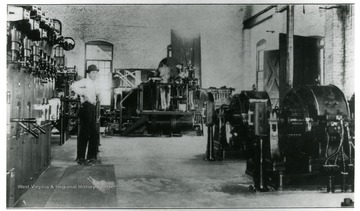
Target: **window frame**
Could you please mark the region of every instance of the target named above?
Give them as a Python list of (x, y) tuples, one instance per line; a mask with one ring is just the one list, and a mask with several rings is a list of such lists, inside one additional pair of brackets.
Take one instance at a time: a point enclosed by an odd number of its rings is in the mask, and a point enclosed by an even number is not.
[[(89, 41), (85, 43), (85, 62), (84, 66), (85, 70), (84, 73), (84, 77), (87, 78), (87, 71), (86, 73), (87, 67), (87, 63), (91, 61), (100, 62), (110, 62), (110, 74), (112, 74), (114, 72), (113, 67), (114, 49), (114, 45), (112, 43), (104, 41)], [(90, 46), (91, 45), (103, 45), (111, 47), (111, 59), (107, 60), (101, 59), (88, 59), (87, 50), (88, 46)], [(111, 89), (110, 92), (110, 102), (108, 102), (111, 107), (112, 101), (113, 89)]]
[[(87, 67), (87, 65), (86, 67), (88, 61), (109, 61), (111, 62), (110, 67), (111, 73), (113, 73), (113, 62), (114, 54), (113, 56), (114, 50), (114, 45), (112, 43), (104, 41), (89, 41), (85, 43), (85, 61), (84, 68), (85, 66), (84, 77), (88, 76), (87, 75), (86, 71)], [(111, 51), (111, 60), (97, 59), (88, 59), (87, 56), (88, 58), (87, 51), (87, 47), (90, 45), (106, 45), (111, 46), (112, 50)]]
[[(264, 53), (266, 49), (266, 41), (265, 39), (261, 39), (261, 40), (257, 42), (256, 49), (256, 87), (257, 91), (264, 91)], [(259, 90), (259, 75), (260, 71), (263, 75), (262, 82), (262, 90)], [(262, 64), (260, 64), (260, 52), (262, 52)], [(262, 66), (262, 70), (260, 70), (260, 66)]]

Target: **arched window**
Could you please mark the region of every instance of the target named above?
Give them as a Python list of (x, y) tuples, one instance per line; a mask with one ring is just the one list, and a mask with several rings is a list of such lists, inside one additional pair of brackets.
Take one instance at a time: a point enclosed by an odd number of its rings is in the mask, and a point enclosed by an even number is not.
[(258, 91), (264, 91), (264, 52), (266, 49), (266, 40), (262, 39), (257, 43), (256, 52), (257, 52), (256, 57), (256, 86)]
[[(102, 41), (91, 41), (86, 43), (85, 47), (86, 57), (86, 61), (85, 68), (93, 64), (97, 66), (99, 70), (98, 77), (98, 82), (101, 87), (102, 91), (102, 99), (101, 104), (106, 106), (111, 104), (112, 72), (113, 49), (113, 45), (110, 43)], [(85, 72), (85, 78), (86, 76), (86, 70)]]

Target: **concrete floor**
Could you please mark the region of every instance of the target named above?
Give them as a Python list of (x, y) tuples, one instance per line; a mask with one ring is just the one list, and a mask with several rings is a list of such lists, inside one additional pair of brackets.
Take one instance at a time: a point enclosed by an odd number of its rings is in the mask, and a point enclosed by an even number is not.
[[(250, 192), (248, 187), (253, 184), (252, 178), (245, 174), (246, 161), (236, 160), (215, 161), (211, 162), (203, 160), (206, 147), (206, 138), (197, 136), (169, 137), (153, 137), (149, 138), (137, 137), (103, 137), (101, 139), (100, 155), (102, 163), (91, 166), (80, 166), (74, 161), (76, 156), (76, 137), (70, 138), (63, 146), (59, 146), (57, 141), (52, 144), (52, 158), (51, 165), (37, 180), (34, 187), (29, 189), (16, 204), (17, 207), (50, 208), (94, 207), (105, 208), (109, 207), (126, 208), (232, 208), (236, 209), (259, 208), (336, 208), (341, 207), (341, 202), (346, 198), (354, 199), (354, 193), (342, 193), (338, 192), (330, 194), (324, 189), (310, 191), (300, 190), (269, 192)], [(92, 189), (79, 188), (79, 184), (96, 187)], [(78, 186), (70, 189), (70, 185)], [(69, 186), (69, 188), (58, 188)]]

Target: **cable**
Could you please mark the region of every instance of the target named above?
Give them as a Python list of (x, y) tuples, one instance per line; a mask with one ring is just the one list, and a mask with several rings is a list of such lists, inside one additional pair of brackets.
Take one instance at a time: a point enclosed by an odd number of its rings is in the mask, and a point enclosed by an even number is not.
[(352, 164), (352, 147), (354, 147), (352, 141), (352, 139), (350, 133), (350, 129), (348, 124), (346, 124), (347, 135), (348, 139), (349, 149), (349, 164)]
[(346, 172), (346, 168), (345, 157), (344, 149), (343, 146), (341, 152), (342, 156), (342, 160), (343, 168), (343, 172)]
[(327, 133), (327, 128), (324, 129), (326, 136), (326, 144), (327, 142), (326, 147), (326, 151), (325, 149), (326, 155), (324, 156), (328, 157), (329, 142), (330, 137), (329, 136), (328, 131)]
[(344, 132), (343, 123), (343, 119), (340, 119), (341, 131), (340, 142), (338, 147), (334, 153), (329, 156), (328, 157), (325, 162), (325, 166), (327, 164), (330, 159), (339, 154), (339, 153), (342, 148), (343, 144)]

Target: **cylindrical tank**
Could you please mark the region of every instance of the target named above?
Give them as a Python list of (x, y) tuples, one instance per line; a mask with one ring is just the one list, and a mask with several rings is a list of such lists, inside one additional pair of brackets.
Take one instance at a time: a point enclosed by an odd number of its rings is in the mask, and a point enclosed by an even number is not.
[(167, 133), (171, 132), (172, 133), (181, 133), (182, 131), (186, 131), (192, 128), (193, 126), (193, 120), (192, 115), (190, 115), (190, 113), (183, 112), (185, 113), (182, 115), (148, 115), (147, 128), (148, 132), (153, 133), (157, 133), (160, 131)]

